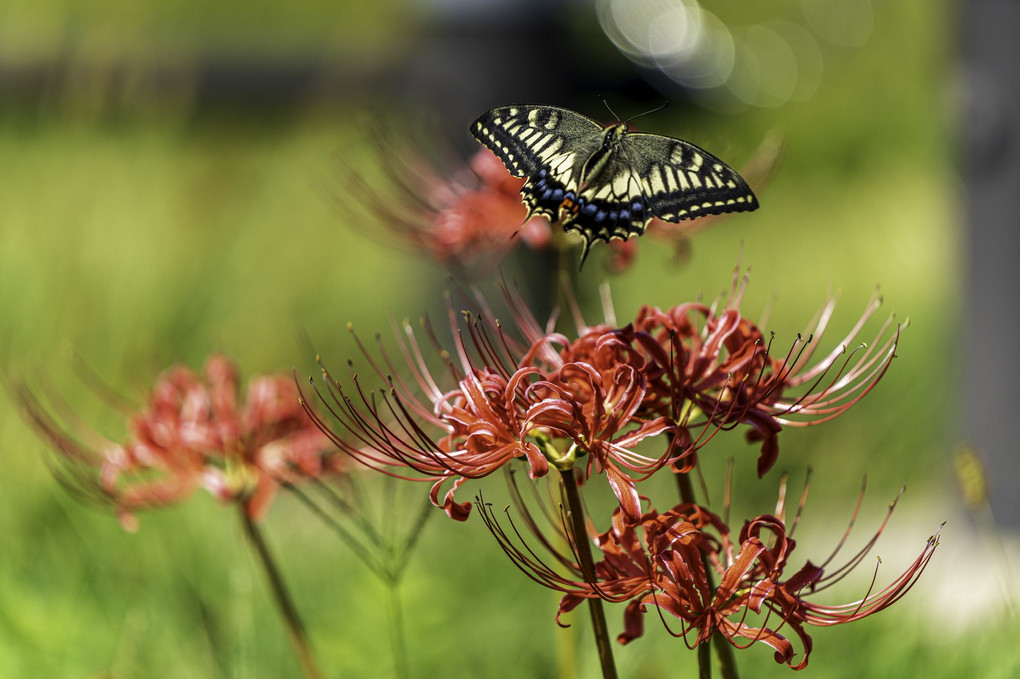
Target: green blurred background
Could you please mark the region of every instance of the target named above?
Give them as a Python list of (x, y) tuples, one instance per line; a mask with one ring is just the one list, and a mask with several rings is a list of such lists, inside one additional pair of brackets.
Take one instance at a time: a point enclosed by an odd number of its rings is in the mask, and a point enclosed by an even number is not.
[[(743, 309), (752, 317), (775, 301), (769, 327), (791, 341), (832, 289), (843, 292), (828, 347), (854, 322), (878, 284), (888, 312), (911, 320), (892, 368), (880, 387), (848, 414), (826, 426), (785, 432), (778, 468), (760, 482), (753, 477), (754, 449), (735, 436), (721, 442), (706, 473), (718, 489), (722, 458), (737, 458), (736, 512), (770, 512), (780, 471), (790, 471), (797, 490), (808, 462), (816, 470), (795, 559), (824, 559), (849, 519), (862, 476), (870, 478), (864, 513), (851, 546), (862, 544), (902, 483), (909, 487), (879, 548), (886, 580), (910, 562), (942, 521), (950, 520), (929, 572), (898, 606), (864, 622), (816, 632), (809, 677), (1008, 677), (1020, 672), (1013, 619), (1006, 615), (996, 578), (1003, 565), (993, 538), (961, 510), (948, 461), (955, 445), (961, 275), (958, 182), (953, 166), (954, 7), (945, 1), (827, 3), (856, 32), (840, 42), (809, 19), (825, 2), (703, 3), (739, 36), (794, 26), (813, 38), (808, 85), (754, 98), (745, 85), (697, 93), (625, 59), (600, 30), (596, 10), (584, 2), (518, 4), (507, 23), (495, 3), (386, 1), (374, 3), (130, 2), (9, 2), (0, 12), (0, 346), (5, 374), (52, 385), (97, 429), (116, 438), (122, 425), (73, 376), (65, 355), (74, 350), (110, 383), (137, 394), (158, 370), (180, 360), (197, 368), (213, 350), (228, 353), (247, 374), (314, 366), (306, 339), (334, 365), (357, 353), (344, 327), (350, 320), (366, 335), (438, 306), (445, 274), (416, 253), (384, 247), (334, 201), (343, 158), (361, 148), (368, 118), (437, 115), (456, 149), (472, 151), (466, 124), (488, 107), (520, 100), (568, 105), (600, 118), (602, 93), (624, 118), (670, 97), (671, 108), (642, 120), (643, 129), (683, 136), (739, 166), (768, 133), (784, 139), (784, 158), (756, 213), (724, 220), (694, 238), (690, 259), (677, 264), (667, 246), (645, 239), (635, 269), (611, 280), (617, 315), (626, 319), (642, 304), (669, 305), (725, 290), (738, 260), (753, 270)], [(137, 535), (73, 502), (48, 475), (40, 443), (7, 402), (0, 420), (0, 677), (284, 677), (298, 671), (235, 517), (203, 494), (176, 508), (144, 515)], [(569, 634), (554, 626), (555, 597), (514, 570), (476, 519), (461, 526), (437, 516), (429, 525), (403, 585), (413, 676), (557, 676), (557, 656), (579, 644), (580, 677), (597, 671), (583, 615)], [(391, 676), (384, 591), (376, 579), (292, 498), (283, 497), (265, 524), (328, 676)], [(645, 638), (616, 652), (623, 677), (692, 676), (696, 655), (660, 630), (652, 615)], [(765, 648), (737, 653), (744, 676), (784, 676)], [(871, 560), (830, 602), (850, 601), (867, 588)], [(608, 274), (595, 256), (578, 283), (588, 289)], [(497, 482), (486, 486), (495, 505), (506, 501)]]

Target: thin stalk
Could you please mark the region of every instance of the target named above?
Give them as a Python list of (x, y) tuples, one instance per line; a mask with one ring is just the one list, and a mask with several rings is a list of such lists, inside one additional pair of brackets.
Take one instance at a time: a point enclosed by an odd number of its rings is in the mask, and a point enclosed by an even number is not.
[[(380, 582), (386, 590), (390, 646), (393, 659), (395, 676), (405, 679), (411, 676), (406, 640), (404, 609), (399, 585), (410, 561), (409, 557), (422, 533), (425, 525), (433, 514), (432, 505), (427, 496), (423, 499), (417, 515), (407, 528), (391, 522), (377, 530), (368, 519), (367, 509), (358, 510), (344, 499), (336, 490), (321, 482), (317, 482), (317, 487), (339, 516), (334, 517), (302, 490), (290, 484), (284, 485), (338, 536)], [(343, 517), (352, 521), (356, 530), (352, 532), (343, 526), (338, 517)], [(387, 497), (383, 503), (391, 507), (397, 504), (395, 498)], [(364, 536), (360, 540), (354, 533)], [(387, 489), (394, 484), (386, 483)]]
[(281, 574), (261, 532), (243, 506), (240, 506), (240, 514), (246, 535), (250, 542), (266, 575), (272, 593), (284, 622), (285, 627), (304, 676), (310, 679), (323, 679), (323, 675), (319, 669), (313, 656), (304, 627), (291, 597), (285, 585)]
[[(711, 639), (712, 645), (715, 649), (723, 679), (738, 679), (737, 669), (732, 646), (718, 633), (714, 633)], [(679, 474), (675, 474), (682, 503), (696, 504), (696, 500), (689, 474)], [(699, 679), (711, 679), (710, 647), (704, 643), (698, 647)], [(711, 563), (706, 553), (702, 553), (702, 560), (710, 592), (715, 589), (715, 585)]]
[[(570, 626), (557, 631), (555, 636), (557, 665), (556, 678), (561, 679), (574, 679), (578, 678), (577, 655), (577, 635), (575, 626)], [(556, 602), (560, 601), (558, 596)]]
[[(590, 541), (585, 528), (584, 513), (573, 470), (561, 470), (561, 477), (568, 505), (567, 510), (583, 576), (589, 582), (595, 583), (595, 570)], [(611, 643), (601, 598), (595, 597), (588, 599), (594, 634), (604, 679), (616, 679), (617, 675), (613, 658)]]
[[(283, 487), (287, 489), (332, 531), (343, 541), (353, 555), (361, 561), (371, 572), (377, 576), (385, 570), (384, 564), (367, 546), (363, 544), (335, 518), (329, 514), (307, 494), (302, 490), (289, 483), (283, 482)], [(381, 539), (370, 525), (369, 530), (362, 533), (369, 533), (366, 538), (369, 545), (378, 551)], [(343, 509), (340, 513), (346, 513)]]
[(389, 615), (391, 628), (390, 632), (394, 666), (396, 676), (405, 679), (410, 678), (410, 672), (404, 627), (404, 611), (403, 604), (399, 589), (399, 581), (395, 579), (388, 579), (386, 585), (389, 602)]

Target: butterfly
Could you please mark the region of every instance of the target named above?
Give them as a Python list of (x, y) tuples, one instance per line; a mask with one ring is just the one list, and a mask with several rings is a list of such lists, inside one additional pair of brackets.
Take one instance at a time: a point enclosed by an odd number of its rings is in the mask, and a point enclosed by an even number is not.
[(510, 105), (494, 108), (478, 118), (469, 128), (474, 137), (498, 156), (512, 176), (528, 179), (521, 189), (522, 201), (529, 210), (526, 220), (537, 215), (562, 224), (565, 231), (577, 231), (583, 240), (582, 266), (595, 240), (625, 239), (642, 234), (653, 216), (671, 222), (715, 214), (755, 210), (759, 203), (743, 177), (719, 159), (691, 143), (671, 137), (630, 131), (626, 122), (603, 125), (579, 113), (559, 107), (539, 105)]

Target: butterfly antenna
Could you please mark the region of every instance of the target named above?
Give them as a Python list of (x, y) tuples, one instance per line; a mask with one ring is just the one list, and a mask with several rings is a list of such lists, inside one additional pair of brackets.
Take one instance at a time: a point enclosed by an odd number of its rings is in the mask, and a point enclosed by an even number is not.
[(669, 103), (669, 100), (666, 100), (663, 104), (655, 108), (645, 112), (636, 115), (622, 122), (628, 123), (633, 120), (640, 117), (658, 112), (668, 107)]
[(604, 96), (600, 94), (598, 95), (600, 99), (613, 117), (619, 122), (620, 118), (613, 110)]

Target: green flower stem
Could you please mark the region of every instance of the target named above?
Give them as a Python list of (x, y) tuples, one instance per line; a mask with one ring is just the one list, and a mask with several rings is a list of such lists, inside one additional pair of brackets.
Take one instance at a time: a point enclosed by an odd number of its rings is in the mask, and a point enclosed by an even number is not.
[(259, 528), (248, 514), (244, 507), (240, 506), (240, 513), (246, 536), (249, 540), (268, 579), (271, 591), (276, 602), (304, 676), (309, 679), (323, 679), (323, 675), (319, 669), (313, 656), (304, 627), (280, 573)]
[[(712, 675), (711, 650), (711, 646), (706, 643), (701, 643), (697, 649), (697, 653), (699, 672), (699, 679), (711, 679)], [(713, 638), (719, 635), (713, 635)]]
[[(711, 640), (716, 652), (723, 679), (738, 679), (738, 673), (732, 647), (720, 634), (713, 634)], [(675, 474), (682, 503), (696, 504), (696, 500), (689, 474), (679, 474)], [(711, 679), (710, 649), (707, 644), (702, 644), (698, 647), (699, 679)], [(715, 589), (712, 566), (706, 553), (702, 553), (702, 559), (710, 591)]]
[[(595, 570), (590, 541), (585, 528), (584, 513), (573, 470), (561, 470), (561, 477), (567, 501), (567, 511), (583, 575), (588, 582), (595, 582)], [(588, 599), (594, 634), (604, 679), (616, 679), (617, 674), (613, 658), (611, 643), (601, 598), (595, 597)]]
[(714, 634), (712, 641), (720, 667), (723, 679), (738, 679), (738, 674), (732, 645), (728, 643), (722, 634)]
[[(571, 626), (557, 630), (555, 637), (557, 664), (556, 679), (576, 679), (579, 675), (577, 664), (578, 657), (577, 648), (577, 636), (575, 627)], [(556, 597), (557, 605), (560, 597)]]
[(399, 582), (395, 580), (390, 580), (386, 582), (389, 604), (389, 609), (391, 644), (391, 648), (393, 652), (393, 659), (396, 676), (402, 679), (410, 678), (410, 670), (404, 628), (404, 614), (403, 603), (399, 587)]

